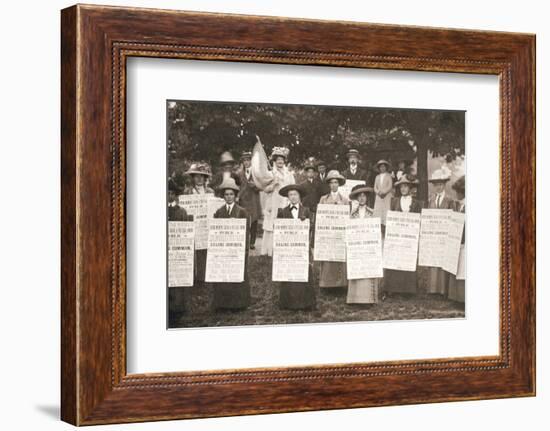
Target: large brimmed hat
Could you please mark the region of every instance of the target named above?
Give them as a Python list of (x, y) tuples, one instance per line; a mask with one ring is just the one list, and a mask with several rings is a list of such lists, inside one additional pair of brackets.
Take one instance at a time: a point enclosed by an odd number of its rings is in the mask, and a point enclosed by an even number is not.
[(461, 192), (463, 195), (465, 191), (465, 177), (464, 175), (460, 177), (450, 186), (456, 191), (459, 192)]
[(288, 197), (288, 192), (294, 190), (298, 191), (302, 199), (307, 193), (306, 189), (300, 184), (291, 184), (283, 187), (279, 190), (279, 194), (284, 197)]
[(408, 174), (404, 174), (406, 175), (402, 175), (400, 179), (395, 183), (394, 182), (394, 187), (396, 187), (402, 184), (414, 185), (418, 184), (418, 181), (415, 176)]
[(211, 174), (210, 166), (206, 163), (200, 162), (196, 162), (198, 163), (192, 163), (188, 170), (184, 173), (187, 175), (203, 175), (207, 177), (209, 177), (213, 174)]
[(227, 189), (231, 189), (235, 191), (236, 193), (240, 191), (239, 187), (236, 183), (234, 178), (230, 177), (228, 177), (223, 180), (221, 184), (217, 187), (217, 192), (222, 192)]
[(281, 156), (282, 157), (286, 160), (287, 160), (289, 153), (289, 149), (285, 147), (274, 147), (271, 154), (270, 159), (273, 160), (277, 157)]
[(379, 160), (376, 164), (376, 168), (378, 169), (380, 165), (385, 164), (389, 170), (390, 166), (390, 163), (386, 160), (383, 159)]
[(351, 156), (356, 156), (358, 158), (360, 157), (359, 152), (358, 150), (354, 149), (349, 149), (346, 155), (347, 159), (348, 158)]
[(337, 170), (330, 170), (325, 179), (325, 182), (329, 183), (328, 182), (333, 179), (337, 179), (339, 182), (339, 183), (341, 186), (345, 184), (346, 180)]
[(431, 177), (428, 181), (431, 183), (441, 183), (441, 182), (445, 183), (450, 180), (450, 176), (448, 176), (442, 169), (438, 169), (433, 172)]
[(232, 152), (226, 151), (222, 153), (220, 157), (220, 165), (224, 165), (229, 163), (233, 164), (237, 163), (236, 162), (231, 153)]
[(349, 199), (355, 199), (360, 195), (358, 194), (364, 193), (366, 194), (374, 192), (374, 189), (371, 187), (359, 184), (352, 188), (352, 190), (349, 195)]

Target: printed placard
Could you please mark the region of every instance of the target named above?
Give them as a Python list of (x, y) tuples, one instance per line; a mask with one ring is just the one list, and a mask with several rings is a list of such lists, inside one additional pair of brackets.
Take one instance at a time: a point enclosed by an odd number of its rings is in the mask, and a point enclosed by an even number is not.
[(422, 209), (421, 216), (418, 265), (423, 266), (442, 267), (446, 251), (448, 236), (449, 223), (450, 217), (453, 211), (449, 209)]
[(194, 280), (194, 221), (168, 221), (168, 283), (169, 287), (174, 287), (193, 286)]
[(363, 180), (354, 180), (346, 179), (346, 180), (345, 184), (339, 187), (338, 190), (341, 195), (345, 196), (346, 199), (348, 199), (351, 192), (353, 188), (357, 185), (364, 185), (367, 183)]
[(302, 220), (296, 219), (274, 219), (274, 226), (273, 253), (273, 261), (272, 280), (278, 282), (309, 282), (309, 241), (310, 223), (309, 219)]
[(315, 228), (314, 257), (315, 261), (345, 262), (346, 258), (345, 228), (349, 215), (350, 209), (348, 205), (320, 204), (317, 207)]
[(445, 248), (444, 258), (442, 264), (442, 268), (446, 271), (452, 273), (453, 275), (457, 275), (460, 254), (462, 237), (464, 228), (465, 218), (465, 213), (453, 212), (450, 217), (448, 225), (448, 233)]
[(420, 228), (420, 213), (408, 213), (392, 211), (388, 211), (386, 218), (386, 228), (383, 251), (383, 267), (389, 269), (407, 271), (416, 271), (417, 260), (418, 256), (418, 247)]
[(383, 272), (381, 226), (381, 221), (379, 217), (367, 218), (356, 218), (347, 220), (346, 229), (346, 246), (347, 278), (351, 280), (355, 279), (376, 278), (383, 277)]
[(233, 283), (244, 282), (244, 276), (246, 248), (247, 219), (233, 218), (218, 218), (209, 220), (208, 227), (208, 245), (205, 282)]

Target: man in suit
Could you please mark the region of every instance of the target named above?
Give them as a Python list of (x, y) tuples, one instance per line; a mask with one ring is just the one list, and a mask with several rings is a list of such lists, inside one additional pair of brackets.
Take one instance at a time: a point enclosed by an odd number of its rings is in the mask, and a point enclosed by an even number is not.
[(358, 150), (354, 149), (350, 149), (347, 154), (348, 162), (348, 166), (346, 170), (342, 173), (346, 180), (361, 180), (365, 181), (367, 186), (372, 186), (368, 182), (368, 174), (366, 170), (359, 167), (359, 154)]
[(428, 208), (437, 209), (450, 209), (454, 208), (454, 203), (453, 199), (448, 196), (445, 191), (446, 184), (450, 179), (441, 169), (437, 169), (439, 170), (434, 171), (429, 181), (432, 184), (434, 193), (432, 195), (429, 200)]
[(214, 298), (213, 299), (213, 307), (216, 311), (218, 309), (241, 310), (247, 308), (251, 300), (251, 295), (247, 272), (249, 229), (249, 217), (247, 211), (239, 205), (235, 203), (236, 197), (240, 189), (233, 178), (226, 178), (217, 189), (218, 193), (224, 198), (225, 202), (214, 214), (214, 218), (238, 218), (247, 219), (245, 254), (244, 281), (240, 283), (213, 283)]
[(314, 164), (308, 161), (304, 166), (304, 171), (306, 175), (306, 179), (301, 185), (305, 195), (302, 198), (303, 205), (308, 208), (312, 213), (316, 213), (316, 209), (323, 192), (323, 185), (319, 179), (316, 174), (316, 168)]
[(243, 152), (241, 156), (242, 169), (240, 170), (238, 174), (240, 181), (240, 190), (238, 196), (239, 205), (243, 207), (247, 211), (250, 222), (250, 249), (255, 249), (255, 246), (257, 234), (258, 221), (261, 217), (262, 212), (258, 187), (256, 186), (252, 177), (251, 168), (251, 162), (252, 152)]

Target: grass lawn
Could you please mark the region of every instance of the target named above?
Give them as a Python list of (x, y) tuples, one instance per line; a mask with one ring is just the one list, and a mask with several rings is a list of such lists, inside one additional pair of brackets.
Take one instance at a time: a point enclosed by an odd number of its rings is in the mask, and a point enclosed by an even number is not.
[(418, 268), (419, 287), (417, 295), (408, 296), (395, 294), (376, 304), (368, 305), (346, 304), (346, 289), (336, 293), (327, 293), (326, 290), (319, 291), (317, 280), (318, 268), (314, 271), (317, 305), (316, 309), (311, 311), (301, 311), (281, 310), (278, 306), (278, 284), (271, 281), (272, 259), (267, 256), (258, 256), (256, 251), (249, 258), (249, 275), (252, 297), (251, 305), (244, 311), (221, 311), (213, 312), (211, 307), (212, 297), (212, 286), (202, 285), (186, 288), (186, 310), (182, 313), (175, 313), (170, 316), (170, 328), (193, 327), (265, 325), (303, 323), (422, 319), (443, 318), (461, 318), (465, 317), (464, 304), (451, 301), (436, 295), (429, 295), (425, 293), (426, 268)]

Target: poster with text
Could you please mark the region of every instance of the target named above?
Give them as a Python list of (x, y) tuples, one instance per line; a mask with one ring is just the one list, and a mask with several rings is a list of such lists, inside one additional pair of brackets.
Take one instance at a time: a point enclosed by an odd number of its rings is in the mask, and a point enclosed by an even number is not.
[(353, 180), (347, 179), (344, 185), (340, 186), (338, 190), (347, 200), (353, 188), (357, 185), (364, 185), (367, 183), (363, 180)]
[(446, 250), (446, 245), (448, 238), (449, 220), (453, 211), (449, 209), (422, 209), (421, 218), (418, 265), (423, 266), (438, 267), (442, 267)]
[(247, 219), (227, 218), (209, 219), (208, 234), (208, 245), (205, 282), (236, 283), (244, 281), (244, 275), (246, 251)]
[(309, 241), (310, 223), (309, 219), (302, 220), (296, 219), (274, 219), (274, 226), (273, 253), (273, 262), (272, 281), (281, 282), (308, 282), (309, 270)]
[(389, 269), (407, 271), (416, 271), (418, 252), (418, 247), (420, 228), (420, 213), (408, 213), (392, 211), (388, 211), (386, 219), (386, 228), (383, 251), (383, 267)]
[(445, 246), (445, 252), (443, 258), (442, 268), (446, 271), (454, 275), (457, 275), (461, 246), (465, 220), (465, 213), (453, 212), (450, 216), (448, 227), (448, 234)]
[(193, 286), (194, 278), (194, 221), (168, 221), (168, 283), (169, 287), (174, 287)]
[(350, 209), (348, 205), (319, 204), (317, 208), (315, 226), (314, 255), (314, 261), (321, 261), (345, 262), (346, 258), (345, 229), (346, 223), (349, 218)]
[(347, 278), (351, 280), (355, 279), (376, 278), (383, 277), (382, 254), (381, 221), (379, 217), (371, 218), (356, 218), (347, 220), (346, 229), (346, 246)]

